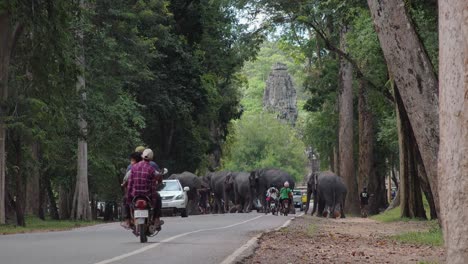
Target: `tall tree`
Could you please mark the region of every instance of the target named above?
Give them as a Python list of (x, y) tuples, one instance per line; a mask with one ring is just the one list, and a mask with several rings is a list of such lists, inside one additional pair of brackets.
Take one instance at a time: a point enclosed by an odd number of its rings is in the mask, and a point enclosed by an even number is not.
[(374, 158), (373, 154), (374, 148), (373, 115), (369, 105), (368, 91), (364, 80), (359, 80), (358, 97), (358, 115), (359, 145), (359, 155), (358, 178), (358, 190), (360, 190), (368, 185), (371, 179), (375, 177), (374, 166)]
[(468, 78), (468, 2), (463, 0), (452, 1), (446, 0), (439, 0), (439, 42), (440, 56), (439, 60), (440, 80), (440, 147), (438, 168), (439, 176), (439, 188), (442, 222), (445, 245), (447, 249), (447, 263), (468, 263), (468, 229), (467, 225), (468, 213), (468, 155)]
[(419, 159), (418, 160), (419, 151), (416, 144), (412, 128), (407, 114), (404, 108), (401, 96), (398, 89), (395, 87), (395, 96), (397, 108), (397, 119), (399, 144), (400, 170), (400, 186), (399, 191), (400, 193), (401, 217), (418, 218), (426, 218), (426, 216), (422, 200), (420, 180), (417, 166)]
[[(340, 63), (339, 106), (339, 133), (338, 137), (339, 141), (339, 160), (340, 176), (342, 176), (348, 189), (348, 194), (346, 200), (346, 211), (350, 213), (358, 213), (357, 188), (356, 182), (354, 160), (354, 131), (353, 122), (354, 118), (353, 111), (353, 68), (350, 62), (344, 58), (340, 58)], [(347, 26), (343, 26), (340, 36), (340, 44), (342, 50), (346, 50), (346, 35), (348, 31)]]
[(6, 163), (6, 135), (7, 137), (5, 119), (7, 113), (6, 107), (9, 93), (8, 92), (8, 78), (11, 55), (22, 29), (22, 25), (18, 22), (13, 21), (12, 16), (8, 10), (0, 10), (0, 224), (5, 224), (5, 203), (6, 193), (5, 189)]
[(77, 49), (76, 61), (79, 72), (77, 77), (76, 90), (81, 98), (81, 106), (78, 115), (78, 122), (79, 132), (77, 158), (77, 171), (75, 191), (72, 209), (72, 218), (83, 220), (91, 220), (91, 209), (89, 204), (88, 177), (88, 160), (87, 135), (87, 123), (85, 119), (86, 101), (87, 100), (86, 96), (85, 67), (84, 43), (83, 20), (83, 14), (85, 6), (85, 0), (80, 0), (80, 8), (78, 22), (79, 26), (77, 27), (76, 36), (78, 44)]
[(437, 212), (439, 211), (437, 171), (437, 160), (439, 135), (438, 118), (438, 89), (437, 78), (432, 64), (416, 32), (405, 2), (401, 1), (387, 1), (367, 0), (387, 64), (401, 95), (403, 105), (408, 116), (423, 163), (426, 173), (420, 176), (427, 175)]

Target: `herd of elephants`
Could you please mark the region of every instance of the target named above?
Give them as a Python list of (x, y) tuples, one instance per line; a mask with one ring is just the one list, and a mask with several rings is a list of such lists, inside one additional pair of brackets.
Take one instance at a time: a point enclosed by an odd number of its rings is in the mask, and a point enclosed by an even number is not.
[[(211, 172), (206, 175), (201, 177), (189, 172), (184, 172), (180, 174), (172, 174), (168, 179), (178, 179), (183, 187), (189, 187), (188, 195), (189, 201), (188, 209), (189, 214), (196, 214), (200, 213), (198, 206), (200, 199), (207, 199), (201, 196), (203, 192), (208, 193), (210, 204), (211, 213), (223, 213), (232, 212), (246, 213), (256, 210), (263, 213), (266, 209), (266, 192), (271, 187), (276, 187), (279, 191), (288, 180), (291, 190), (295, 188), (296, 183), (293, 177), (288, 173), (279, 169), (260, 169), (249, 172), (231, 172), (227, 171)], [(313, 214), (317, 211), (317, 216), (344, 217), (344, 209), (347, 190), (345, 185), (340, 177), (331, 172), (327, 171), (323, 172), (312, 173), (306, 176), (307, 188), (307, 201), (305, 210), (307, 214), (311, 197), (313, 197), (314, 203), (312, 213)], [(294, 211), (293, 204), (290, 211)]]

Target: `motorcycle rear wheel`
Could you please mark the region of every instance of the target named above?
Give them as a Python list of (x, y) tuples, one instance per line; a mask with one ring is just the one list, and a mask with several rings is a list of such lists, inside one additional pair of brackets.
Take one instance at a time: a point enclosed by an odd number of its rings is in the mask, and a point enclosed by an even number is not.
[(146, 225), (144, 224), (139, 224), (138, 227), (140, 239), (141, 244), (142, 243), (146, 243), (147, 241), (146, 229)]

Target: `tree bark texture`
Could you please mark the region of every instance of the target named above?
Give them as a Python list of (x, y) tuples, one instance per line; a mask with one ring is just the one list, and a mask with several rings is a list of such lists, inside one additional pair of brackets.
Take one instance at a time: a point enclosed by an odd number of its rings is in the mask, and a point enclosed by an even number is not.
[(9, 13), (0, 11), (0, 224), (5, 224), (6, 218), (5, 207), (6, 191), (5, 187), (6, 183), (6, 131), (5, 118), (7, 114), (6, 103), (8, 96), (8, 75), (11, 55), (18, 38), (22, 30), (21, 25), (17, 23), (12, 25), (11, 17)]
[(440, 147), (438, 168), (442, 223), (445, 243), (447, 250), (447, 263), (459, 264), (468, 262), (468, 154), (468, 29), (468, 2), (464, 0), (439, 0), (439, 42), (440, 98)]
[(339, 143), (337, 139), (336, 145), (337, 146), (333, 147), (333, 165), (332, 170), (335, 174), (340, 175), (341, 175), (340, 172), (339, 164), (340, 166), (339, 157)]
[(397, 115), (398, 135), (400, 159), (400, 186), (399, 190), (400, 194), (401, 216), (411, 218), (426, 218), (426, 216), (422, 200), (422, 196), (420, 182), (418, 174), (415, 155), (417, 150), (417, 144), (415, 141), (409, 120), (404, 108), (402, 100), (397, 88), (395, 88), (395, 97), (397, 108)]
[(21, 140), (17, 139), (13, 141), (15, 148), (15, 176), (16, 198), (15, 205), (17, 222), (16, 222), (18, 226), (25, 226), (25, 217), (24, 213), (25, 203), (25, 190), (23, 177), (22, 172), (22, 155)]
[[(341, 58), (340, 63), (340, 81), (339, 104), (339, 169), (340, 173), (339, 175), (343, 177), (348, 190), (345, 204), (346, 206), (345, 210), (349, 213), (359, 213), (359, 205), (357, 187), (355, 175), (354, 157), (353, 126), (353, 77), (352, 79), (353, 71), (352, 66), (345, 58)], [(340, 33), (341, 49), (346, 50), (346, 37), (347, 29), (345, 26)]]
[[(86, 102), (86, 86), (84, 74), (85, 68), (85, 60), (83, 42), (84, 35), (82, 30), (80, 27), (77, 31), (78, 50), (76, 59), (78, 68), (81, 71), (77, 77), (76, 89), (82, 99), (82, 108), (78, 114), (78, 125), (80, 134), (78, 140), (77, 163), (77, 172), (75, 192), (74, 194), (72, 210), (72, 218), (79, 220), (91, 220), (91, 209), (89, 204), (88, 175), (88, 154), (86, 137), (87, 135), (87, 123), (84, 117), (84, 114)], [(80, 0), (80, 8), (84, 9), (84, 0)]]
[(399, 0), (391, 1), (367, 0), (384, 55), (390, 72), (400, 92), (404, 107), (409, 119), (423, 163), (428, 179), (434, 200), (437, 213), (439, 210), (437, 171), (437, 159), (439, 144), (438, 101), (438, 84), (434, 69), (420, 40), (403, 1)]
[(62, 183), (59, 188), (59, 209), (60, 207), (59, 213), (59, 217), (61, 220), (70, 219), (70, 196), (70, 192)]
[(39, 157), (39, 144), (36, 142), (31, 145), (31, 153), (32, 159), (35, 164), (33, 169), (29, 171), (26, 180), (26, 188), (25, 197), (26, 195), (25, 213), (28, 215), (33, 215), (40, 216), (41, 203), (40, 194), (41, 190), (40, 181), (40, 173), (38, 164), (39, 160), (38, 155)]
[[(359, 157), (358, 180), (358, 191), (359, 191), (368, 186), (371, 180), (375, 179), (374, 160), (374, 141), (373, 120), (373, 116), (368, 104), (368, 97), (366, 89), (365, 81), (361, 79), (359, 82), (358, 103), (359, 123)], [(371, 194), (375, 194), (376, 189), (368, 189)]]

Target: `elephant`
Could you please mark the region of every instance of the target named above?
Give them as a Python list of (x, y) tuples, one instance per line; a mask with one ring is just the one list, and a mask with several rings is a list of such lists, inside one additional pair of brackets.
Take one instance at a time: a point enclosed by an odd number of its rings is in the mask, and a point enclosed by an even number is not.
[(184, 171), (186, 172), (184, 172), (180, 174), (173, 174), (167, 179), (178, 179), (183, 187), (189, 187), (190, 189), (187, 193), (188, 199), (187, 212), (190, 214), (198, 214), (199, 212), (198, 204), (199, 200), (198, 189), (202, 188), (202, 182), (200, 178), (196, 175), (190, 172)]
[(311, 215), (313, 215), (317, 210), (317, 216), (340, 218), (338, 217), (345, 218), (344, 210), (346, 197), (347, 193), (347, 189), (341, 177), (329, 171), (324, 171), (326, 172), (314, 173), (309, 176), (307, 183), (307, 201), (305, 211), (307, 213), (311, 196), (312, 194), (314, 199), (313, 209)]
[[(279, 191), (287, 180), (291, 189), (294, 189), (295, 185), (294, 178), (288, 173), (279, 169), (258, 169), (260, 170), (255, 170), (250, 173), (252, 177), (255, 181), (255, 192), (260, 202), (260, 210), (264, 212), (266, 209), (266, 191), (271, 187), (276, 187)], [(295, 210), (291, 202), (291, 204), (291, 210)]]
[(225, 182), (225, 186), (224, 190), (230, 192), (231, 190), (234, 194), (234, 205), (236, 206), (237, 212), (242, 213), (247, 213), (251, 211), (252, 206), (255, 195), (255, 180), (254, 176), (249, 173), (243, 172), (234, 172), (226, 176)]
[(229, 211), (229, 207), (230, 203), (235, 201), (234, 192), (230, 190), (225, 190), (225, 188), (230, 186), (225, 186), (226, 177), (232, 174), (232, 172), (226, 171), (221, 171), (217, 172), (211, 172), (207, 174), (209, 175), (204, 176), (204, 180), (209, 182), (210, 189), (214, 196), (214, 200), (213, 213), (224, 213), (225, 211)]

